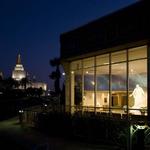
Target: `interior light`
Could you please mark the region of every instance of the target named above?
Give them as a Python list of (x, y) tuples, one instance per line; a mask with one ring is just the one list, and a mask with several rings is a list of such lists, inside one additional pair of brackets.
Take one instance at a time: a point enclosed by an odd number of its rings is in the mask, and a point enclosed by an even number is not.
[(95, 85), (95, 82), (93, 81), (90, 82), (92, 83), (90, 84)]
[(65, 76), (65, 72), (63, 72), (62, 75)]

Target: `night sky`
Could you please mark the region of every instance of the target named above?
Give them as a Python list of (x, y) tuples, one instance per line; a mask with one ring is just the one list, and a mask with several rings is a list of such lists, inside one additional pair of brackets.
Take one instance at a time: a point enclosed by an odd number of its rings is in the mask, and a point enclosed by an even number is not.
[(32, 76), (35, 75), (37, 80), (47, 82), (50, 88), (54, 86), (53, 85), (48, 76), (53, 69), (49, 64), (49, 60), (55, 57), (59, 57), (60, 53), (60, 49), (59, 38), (60, 34), (76, 28), (101, 17), (114, 11), (131, 4), (137, 2), (137, 0), (0, 0), (0, 69), (3, 73), (5, 78), (11, 76), (11, 73), (15, 65), (16, 61), (17, 54), (20, 53), (25, 70)]

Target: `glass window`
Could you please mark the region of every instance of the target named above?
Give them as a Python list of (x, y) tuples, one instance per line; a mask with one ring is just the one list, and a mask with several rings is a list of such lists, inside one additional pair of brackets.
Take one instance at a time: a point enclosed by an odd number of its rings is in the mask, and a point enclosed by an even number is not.
[(124, 63), (117, 63), (119, 64), (115, 64), (111, 66), (111, 74), (112, 72), (111, 77), (111, 97), (110, 106), (114, 107), (115, 108), (121, 108), (119, 109), (112, 109), (113, 112), (121, 112), (122, 108), (126, 107), (127, 103), (127, 88), (126, 84), (127, 80), (126, 71), (127, 71), (126, 66), (128, 64)]
[[(109, 108), (109, 65), (104, 66), (96, 67), (96, 105), (97, 107), (101, 107), (105, 109), (105, 108)], [(107, 110), (108, 112), (108, 109)]]
[(83, 59), (83, 68), (87, 68), (95, 66), (94, 65), (94, 57), (91, 58)]
[[(71, 79), (70, 77), (71, 85), (71, 106), (88, 106), (92, 107), (92, 110), (101, 111), (110, 111), (110, 109), (112, 113), (126, 113), (127, 104), (129, 109), (129, 113), (137, 115), (147, 115), (147, 58), (146, 60), (147, 54), (147, 46), (143, 46), (134, 48), (128, 50), (128, 57), (129, 59), (127, 63), (127, 50), (118, 51), (110, 54), (106, 54), (75, 61), (71, 62), (70, 71)], [(111, 56), (111, 63), (109, 63), (109, 56)], [(126, 87), (128, 83), (128, 88)]]
[(96, 66), (103, 65), (108, 65), (109, 63), (109, 54), (105, 54), (107, 55), (101, 55), (96, 57)]
[(83, 106), (90, 106), (94, 107), (94, 103), (95, 95), (94, 91), (95, 87), (94, 74), (94, 68), (86, 68), (88, 69), (84, 69), (84, 91), (83, 102)]
[(147, 56), (147, 46), (140, 46), (142, 47), (138, 47), (130, 49), (129, 50), (129, 60), (139, 59), (142, 58), (146, 58)]
[(80, 106), (82, 105), (82, 70), (79, 70), (71, 74), (74, 74), (74, 101), (75, 105)]
[(126, 51), (125, 50), (123, 51), (115, 52), (111, 54), (111, 63), (122, 62), (122, 61), (126, 61)]
[(147, 59), (142, 59), (144, 60), (138, 60), (129, 62), (129, 101), (130, 113), (139, 115), (141, 114), (141, 110), (139, 109), (147, 108)]
[(82, 68), (82, 61), (80, 60), (72, 62), (71, 63), (71, 70), (73, 71), (74, 70), (78, 70)]

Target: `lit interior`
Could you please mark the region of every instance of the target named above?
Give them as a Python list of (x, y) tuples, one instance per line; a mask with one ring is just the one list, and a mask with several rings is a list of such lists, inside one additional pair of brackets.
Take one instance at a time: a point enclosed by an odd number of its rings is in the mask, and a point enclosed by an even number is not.
[(116, 113), (122, 113), (120, 114), (126, 113), (126, 109), (129, 108), (129, 113), (137, 115), (147, 115), (147, 67), (147, 46), (140, 46), (142, 47), (131, 48), (133, 49), (124, 50), (103, 55), (99, 55), (95, 57), (92, 57), (72, 62), (70, 70), (71, 78), (71, 106), (83, 106), (83, 108), (87, 107), (97, 107), (96, 111), (107, 111), (111, 110), (111, 112)]

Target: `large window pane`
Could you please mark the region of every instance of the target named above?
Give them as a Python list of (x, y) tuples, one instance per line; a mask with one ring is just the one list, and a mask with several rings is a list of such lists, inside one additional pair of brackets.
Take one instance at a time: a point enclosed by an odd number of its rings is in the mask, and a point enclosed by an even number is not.
[(71, 63), (71, 71), (76, 70), (78, 70), (82, 68), (82, 64), (81, 60), (77, 60), (79, 61), (75, 61)]
[(111, 85), (111, 99), (110, 106), (112, 107), (112, 111), (115, 112), (121, 112), (123, 108), (127, 106), (127, 87), (126, 83), (127, 79), (126, 74), (126, 63), (118, 63), (120, 64), (115, 64), (111, 66), (111, 82), (112, 80)]
[(106, 55), (101, 55), (96, 57), (96, 66), (103, 65), (108, 65), (109, 63), (109, 54), (104, 54)]
[(75, 81), (74, 86), (74, 98), (75, 100), (74, 101), (75, 105), (82, 105), (82, 71), (80, 70), (77, 71), (73, 73), (72, 71), (72, 74), (74, 74), (74, 83)]
[[(107, 65), (105, 66), (101, 66), (96, 68), (96, 106), (99, 107), (103, 107), (105, 110), (105, 108), (109, 108), (109, 66)], [(108, 109), (107, 110), (108, 112)]]
[(137, 114), (141, 114), (140, 108), (141, 109), (143, 109), (147, 107), (147, 59), (143, 59), (145, 60), (141, 60), (133, 61), (129, 62), (129, 106), (131, 110), (130, 113)]
[(111, 63), (122, 62), (122, 61), (126, 61), (126, 51), (125, 50), (123, 51), (115, 52), (111, 54)]
[(129, 60), (139, 59), (142, 58), (146, 58), (147, 56), (147, 46), (140, 46), (142, 47), (138, 47), (130, 49), (129, 50)]
[(92, 58), (83, 59), (83, 68), (95, 67), (94, 66), (94, 57), (90, 57)]
[(95, 84), (94, 77), (94, 68), (86, 68), (88, 69), (84, 69), (84, 91), (83, 102), (83, 106), (90, 106), (94, 107), (94, 99), (95, 95), (94, 91), (95, 87), (94, 89)]

